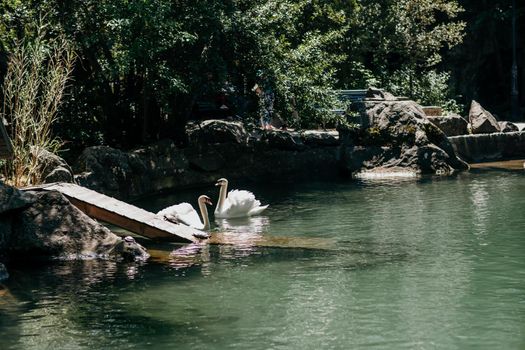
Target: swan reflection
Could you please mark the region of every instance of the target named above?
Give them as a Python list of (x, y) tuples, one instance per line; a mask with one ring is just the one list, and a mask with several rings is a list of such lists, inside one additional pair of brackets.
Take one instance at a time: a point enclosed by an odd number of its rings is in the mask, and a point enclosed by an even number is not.
[(217, 229), (225, 234), (233, 234), (238, 237), (242, 237), (249, 238), (255, 236), (260, 236), (267, 232), (270, 222), (269, 217), (265, 216), (257, 216), (255, 217), (247, 217), (231, 219), (214, 219), (217, 225)]

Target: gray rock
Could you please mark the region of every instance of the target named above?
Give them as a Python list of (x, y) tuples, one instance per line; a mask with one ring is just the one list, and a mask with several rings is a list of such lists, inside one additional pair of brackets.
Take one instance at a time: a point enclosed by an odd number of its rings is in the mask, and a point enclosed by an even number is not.
[(125, 236), (113, 249), (112, 254), (118, 257), (122, 257), (123, 260), (128, 261), (146, 261), (150, 256), (146, 249), (136, 242), (134, 238), (130, 236)]
[(508, 132), (506, 133), (478, 134), (474, 135), (466, 135), (451, 137), (449, 139), (458, 153), (462, 158), (474, 163), (479, 162), (486, 162), (499, 161), (511, 159), (521, 159), (525, 158), (525, 132)]
[(448, 136), (453, 136), (464, 135), (468, 134), (468, 127), (467, 129), (468, 122), (462, 117), (456, 114), (450, 114), (452, 115), (440, 116), (427, 116), (428, 119)]
[(392, 101), (397, 99), (396, 98), (393, 94), (390, 93), (374, 87), (369, 87), (367, 90), (365, 97), (366, 99), (381, 100), (388, 100)]
[(302, 141), (300, 133), (295, 132), (276, 130), (266, 130), (261, 137), (261, 141), (267, 144), (271, 148), (283, 150), (293, 151), (304, 150), (305, 146)]
[(469, 116), (470, 131), (474, 134), (491, 133), (500, 132), (501, 128), (496, 119), (491, 113), (487, 111), (477, 102), (473, 100), (470, 107)]
[(154, 144), (131, 152), (125, 152), (105, 146), (98, 146), (85, 149), (75, 164), (76, 180), (78, 184), (118, 198), (128, 198), (159, 191), (172, 187), (177, 180), (188, 168), (188, 162), (183, 152), (178, 150), (172, 140), (162, 140)]
[(34, 147), (33, 146), (32, 151), (36, 156), (40, 165), (39, 169), (43, 183), (60, 182), (73, 182), (73, 172), (71, 168), (63, 158), (46, 150)]
[(326, 131), (308, 130), (301, 133), (301, 137), (304, 143), (309, 146), (339, 146), (339, 135), (337, 131)]
[(30, 205), (35, 202), (36, 198), (32, 195), (30, 193), (21, 191), (13, 187), (5, 185), (1, 180), (0, 183), (0, 214), (7, 212), (24, 208)]
[(129, 193), (132, 181), (131, 176), (133, 170), (142, 170), (140, 169), (132, 169), (128, 156), (125, 152), (106, 146), (93, 146), (85, 149), (82, 153), (77, 161), (74, 165), (74, 170), (77, 175), (75, 178), (78, 183), (83, 186), (96, 189), (106, 194), (117, 196), (122, 193)]
[(43, 183), (47, 183), (62, 182), (70, 183), (74, 182), (74, 177), (71, 170), (69, 170), (65, 167), (59, 166), (51, 171), (44, 179)]
[(248, 134), (242, 124), (243, 123), (220, 120), (207, 120), (200, 123), (188, 125), (187, 132), (190, 143), (197, 144), (233, 143), (240, 144), (246, 144), (248, 141)]
[(420, 173), (432, 173), (449, 174), (455, 170), (463, 170), (468, 169), (468, 165), (458, 158), (452, 146), (443, 132), (428, 120), (420, 106), (412, 101), (379, 101), (373, 102), (367, 101), (365, 105), (366, 119), (370, 122), (369, 126), (357, 132), (352, 137), (343, 135), (340, 139), (344, 140), (341, 151), (341, 158), (343, 170), (352, 173), (377, 168), (404, 168), (413, 170)]
[(519, 130), (518, 126), (508, 121), (499, 121), (498, 123), (500, 127), (501, 132), (507, 133), (508, 132), (515, 132), (519, 131)]
[(5, 280), (9, 278), (9, 275), (7, 270), (5, 266), (1, 263), (0, 264), (0, 281)]
[[(90, 218), (74, 206), (61, 194), (55, 191), (34, 193), (37, 199), (31, 206), (18, 213), (13, 217), (12, 226), (12, 233), (8, 245), (9, 256), (12, 260), (34, 258), (44, 258), (77, 259), (122, 257), (121, 250), (115, 249), (122, 243), (122, 239), (94, 220)], [(144, 256), (142, 253), (137, 256)]]

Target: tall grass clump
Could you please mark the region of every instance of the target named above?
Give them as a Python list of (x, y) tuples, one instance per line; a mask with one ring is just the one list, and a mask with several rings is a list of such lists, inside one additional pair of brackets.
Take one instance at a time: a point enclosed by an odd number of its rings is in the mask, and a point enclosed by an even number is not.
[(60, 140), (52, 135), (52, 127), (57, 118), (57, 114), (73, 69), (74, 55), (72, 48), (64, 37), (60, 36), (52, 39), (45, 39), (45, 27), (41, 25), (33, 40), (24, 39), (17, 44), (10, 56), (6, 75), (4, 80), (1, 116), (8, 121), (8, 131), (11, 138), (13, 149), (13, 158), (5, 163), (2, 170), (3, 176), (7, 183), (17, 187), (40, 184), (42, 180), (42, 168), (40, 153), (46, 151), (57, 153), (62, 144)]

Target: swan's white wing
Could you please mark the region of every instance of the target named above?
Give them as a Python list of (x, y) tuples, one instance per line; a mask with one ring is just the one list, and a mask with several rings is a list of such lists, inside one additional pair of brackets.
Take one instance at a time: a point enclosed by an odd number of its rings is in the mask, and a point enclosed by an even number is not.
[(251, 209), (248, 214), (250, 216), (257, 215), (259, 214), (266, 209), (269, 205), (265, 205), (263, 206), (258, 206)]
[(198, 229), (202, 229), (204, 225), (201, 221), (197, 212), (190, 203), (183, 203), (175, 205), (166, 208), (158, 212), (157, 215), (175, 219), (175, 220), (187, 225)]
[[(223, 205), (223, 209), (220, 213), (216, 214), (217, 217), (228, 218), (232, 218), (248, 216), (254, 215), (259, 213), (263, 211), (268, 206), (261, 207), (261, 204), (259, 200), (257, 200), (252, 192), (244, 190), (233, 190), (229, 192), (227, 197)], [(260, 210), (257, 208), (262, 208)]]

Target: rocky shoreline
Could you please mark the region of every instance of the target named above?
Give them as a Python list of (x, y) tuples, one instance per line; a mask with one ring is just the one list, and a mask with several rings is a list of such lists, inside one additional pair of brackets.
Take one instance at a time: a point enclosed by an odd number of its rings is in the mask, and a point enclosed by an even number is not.
[(447, 174), (469, 168), (457, 156), (445, 133), (428, 119), (420, 106), (412, 101), (399, 100), (388, 94), (379, 95), (375, 94), (363, 103), (361, 110), (361, 126), (328, 131), (312, 130), (305, 131), (275, 130), (246, 130), (242, 123), (220, 120), (209, 120), (188, 125), (187, 132), (190, 142), (186, 148), (178, 148), (173, 141), (168, 139), (128, 152), (104, 146), (90, 147), (84, 150), (72, 167), (75, 183), (108, 195), (125, 200), (176, 189), (209, 185), (218, 178), (225, 177), (235, 181), (278, 181), (282, 179), (295, 179), (332, 178), (338, 176), (354, 176), (363, 171), (379, 172), (384, 168), (386, 173), (399, 168), (418, 174)]
[(70, 203), (61, 193), (54, 191), (37, 192), (33, 191), (22, 191), (0, 182), (0, 280), (8, 277), (7, 271), (3, 263), (10, 263), (49, 260), (66, 260), (109, 259), (135, 261), (144, 261), (148, 259), (150, 254), (132, 238), (121, 238), (99, 223), (86, 215)]
[[(59, 157), (42, 152), (45, 182), (72, 182), (111, 196), (125, 200), (181, 188), (208, 185), (223, 176), (235, 181), (273, 181), (297, 179), (330, 178), (335, 176), (358, 177), (388, 177), (430, 174), (447, 175), (470, 168), (458, 155), (457, 142), (451, 143), (450, 135), (481, 134), (488, 132), (516, 134), (513, 126), (507, 122), (499, 122), (474, 101), (468, 121), (457, 115), (428, 117), (422, 107), (414, 102), (371, 89), (364, 101), (356, 105), (360, 126), (350, 125), (327, 131), (256, 130), (247, 131), (242, 123), (222, 120), (208, 120), (187, 125), (189, 144), (186, 148), (178, 148), (173, 141), (168, 139), (128, 152), (104, 146), (88, 147), (71, 167)], [(150, 257), (145, 249), (130, 238), (122, 239), (77, 209), (61, 193), (21, 191), (0, 182), (0, 279), (8, 277), (4, 262), (29, 259), (91, 259), (95, 258), (142, 261)]]

